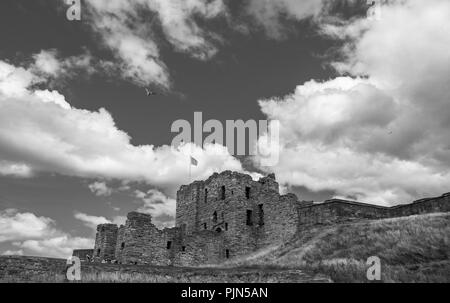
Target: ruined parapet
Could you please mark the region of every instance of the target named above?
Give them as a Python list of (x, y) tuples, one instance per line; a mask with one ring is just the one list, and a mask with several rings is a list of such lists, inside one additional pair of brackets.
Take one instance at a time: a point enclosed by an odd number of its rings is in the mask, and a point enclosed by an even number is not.
[(83, 262), (89, 262), (92, 260), (94, 251), (93, 249), (74, 249), (73, 252), (72, 256), (77, 257)]
[(262, 190), (268, 191), (272, 191), (277, 193), (278, 195), (279, 193), (279, 185), (277, 181), (276, 182), (275, 174), (271, 173), (264, 177), (260, 178), (258, 182), (262, 185)]
[(180, 229), (176, 228), (160, 230), (153, 224), (151, 215), (137, 212), (130, 212), (127, 216), (127, 220), (125, 225), (119, 234), (119, 239), (118, 248), (121, 252), (118, 261), (124, 264), (141, 264), (164, 265), (171, 265), (173, 261), (173, 248), (177, 247), (177, 239)]
[(117, 225), (113, 224), (101, 224), (97, 226), (97, 230), (94, 249), (94, 260), (99, 261), (110, 261), (115, 259), (115, 252), (117, 237), (118, 229)]

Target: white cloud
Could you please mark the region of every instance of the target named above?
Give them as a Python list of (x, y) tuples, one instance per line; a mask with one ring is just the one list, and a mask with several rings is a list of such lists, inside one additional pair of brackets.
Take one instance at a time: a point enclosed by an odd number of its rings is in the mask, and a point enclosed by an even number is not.
[(450, 45), (450, 2), (441, 0), (427, 1), (410, 0), (406, 1), (395, 1), (383, 8), (380, 22), (358, 19), (322, 27), (323, 32), (350, 41), (341, 50), (346, 60), (333, 63), (339, 71), (348, 73), (352, 77), (341, 77), (324, 82), (310, 81), (298, 86), (293, 94), (277, 99), (260, 101), (262, 111), (271, 119), (279, 119), (281, 124), (280, 164), (273, 168), (281, 181), (289, 184), (305, 186), (313, 190), (332, 190), (342, 197), (351, 197), (370, 202), (389, 204), (409, 202), (415, 198), (440, 194), (447, 191), (450, 183), (450, 88), (450, 55), (446, 45)]
[(24, 95), (27, 91), (27, 87), (36, 83), (39, 82), (39, 78), (31, 71), (22, 67), (17, 67), (6, 62), (0, 60), (0, 94), (5, 95), (11, 98)]
[(34, 238), (42, 238), (49, 235), (53, 235), (55, 231), (53, 227), (54, 222), (52, 219), (45, 217), (38, 217), (31, 213), (20, 213), (14, 209), (7, 209), (0, 212), (0, 242), (13, 241)]
[(80, 237), (74, 237), (56, 228), (54, 220), (41, 216), (39, 217), (32, 213), (27, 212), (21, 213), (14, 209), (7, 209), (0, 212), (0, 242), (12, 242), (12, 245), (19, 247), (19, 251), (9, 251), (4, 253), (24, 254), (28, 254), (51, 257), (58, 257), (65, 258), (71, 255), (74, 248), (89, 248), (93, 247), (93, 240)]
[(259, 25), (263, 26), (267, 35), (273, 38), (280, 38), (284, 37), (286, 29), (280, 24), (280, 19), (283, 17), (293, 20), (303, 20), (307, 18), (318, 16), (322, 11), (324, 4), (322, 0), (304, 0), (300, 1), (296, 0), (250, 0), (247, 5), (246, 10), (249, 15), (253, 16)]
[(127, 218), (126, 216), (114, 216), (112, 220), (112, 223), (118, 225), (118, 226), (123, 225), (125, 225)]
[(108, 187), (105, 182), (102, 182), (96, 181), (88, 186), (91, 191), (97, 196), (109, 196), (111, 195), (113, 191), (112, 188)]
[(65, 97), (58, 92), (54, 90), (53, 91), (45, 90), (38, 90), (34, 91), (34, 96), (35, 96), (41, 101), (45, 103), (52, 103), (56, 104), (65, 109), (71, 109), (71, 107), (69, 103), (65, 100)]
[(192, 178), (205, 178), (214, 172), (227, 169), (242, 171), (241, 163), (227, 152), (225, 147), (217, 145), (207, 145), (203, 149), (192, 144), (185, 144), (176, 149), (170, 146), (132, 145), (128, 134), (118, 128), (109, 112), (102, 108), (97, 111), (90, 111), (71, 107), (63, 95), (55, 91), (35, 91), (29, 90), (30, 85), (43, 79), (26, 69), (16, 67), (0, 60), (0, 149), (1, 159), (10, 163), (19, 163), (26, 166), (33, 172), (50, 172), (73, 176), (104, 179), (115, 179), (145, 182), (168, 190), (172, 195), (180, 184), (188, 183), (188, 173), (189, 155), (192, 154), (200, 163), (192, 169)]
[(57, 53), (56, 50), (43, 50), (39, 53), (34, 55), (35, 65), (36, 68), (44, 73), (54, 76), (57, 76), (60, 72), (62, 68), (61, 64), (57, 58), (56, 57)]
[(155, 36), (155, 26), (160, 26), (166, 40), (173, 46), (176, 51), (187, 53), (196, 58), (207, 59), (216, 53), (214, 42), (217, 38), (201, 28), (197, 22), (198, 18), (205, 20), (218, 17), (225, 13), (225, 7), (221, 0), (206, 1), (198, 0), (185, 1), (181, 0), (168, 1), (162, 0), (141, 0), (130, 2), (124, 2), (120, 0), (87, 0), (90, 16), (89, 21), (93, 29), (100, 34), (106, 46), (110, 48), (121, 61), (121, 69), (124, 76), (142, 85), (153, 83), (168, 87), (170, 83), (167, 69), (165, 65), (160, 59), (160, 54), (157, 41), (162, 38)]
[(20, 243), (16, 243), (16, 245), (23, 249), (26, 249), (33, 253), (41, 256), (61, 258), (67, 258), (71, 256), (74, 249), (90, 248), (94, 248), (94, 243), (93, 239), (84, 238), (80, 237), (70, 237), (68, 234), (41, 240), (27, 240)]
[(33, 72), (47, 78), (50, 77), (56, 80), (66, 77), (71, 77), (79, 73), (76, 72), (82, 72), (88, 75), (92, 74), (98, 70), (104, 70), (105, 68), (111, 62), (106, 62), (102, 60), (94, 60), (94, 59), (88, 50), (79, 55), (62, 58), (56, 49), (49, 49), (47, 50), (42, 50), (38, 53), (33, 55), (34, 63), (31, 67)]
[(88, 227), (94, 230), (96, 230), (97, 225), (102, 224), (111, 223), (111, 221), (102, 216), (94, 216), (85, 214), (80, 212), (76, 212), (74, 216), (77, 219), (81, 221)]
[(25, 252), (21, 249), (19, 250), (7, 250), (1, 254), (4, 255), (8, 255), (6, 256), (17, 255), (22, 256), (24, 253)]
[(89, 227), (90, 228), (95, 232), (97, 227), (97, 225), (104, 224), (108, 224), (112, 223), (121, 226), (119, 225), (125, 224), (126, 218), (125, 216), (115, 216), (110, 220), (102, 216), (94, 216), (79, 212), (76, 212), (74, 216), (77, 219), (83, 222), (85, 226)]
[(151, 189), (150, 191), (144, 192), (137, 190), (135, 192), (135, 196), (143, 202), (143, 205), (136, 210), (139, 212), (146, 213), (152, 215), (152, 221), (156, 226), (161, 227), (170, 227), (174, 225), (175, 220), (176, 200), (171, 198), (167, 196), (163, 193), (155, 189)]
[(32, 171), (30, 167), (22, 163), (14, 163), (0, 160), (0, 175), (10, 176), (17, 177), (31, 177), (32, 175)]

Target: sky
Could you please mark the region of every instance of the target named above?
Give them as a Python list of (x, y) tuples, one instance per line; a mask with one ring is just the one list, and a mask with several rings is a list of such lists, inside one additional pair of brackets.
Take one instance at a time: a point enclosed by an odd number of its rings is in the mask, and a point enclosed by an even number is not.
[[(81, 1), (80, 20), (67, 20), (69, 6), (64, 0), (6, 0), (0, 2), (0, 253), (63, 257), (69, 256), (73, 248), (92, 248), (96, 224), (107, 223), (123, 224), (127, 213), (135, 210), (151, 214), (156, 225), (162, 228), (174, 225), (176, 191), (179, 186), (227, 169), (251, 174), (255, 178), (268, 173), (275, 173), (282, 192), (293, 192), (302, 200), (322, 201), (335, 197), (388, 206), (400, 204), (450, 191), (450, 51), (450, 2), (445, 0), (405, 0), (379, 1), (372, 7), (359, 0), (241, 0), (188, 0), (89, 0)], [(279, 143), (267, 147), (266, 134), (259, 134), (257, 145), (262, 148), (276, 148), (280, 157), (275, 165), (263, 166), (259, 155), (237, 157), (218, 144), (199, 146), (188, 142), (177, 148), (170, 145), (177, 133), (171, 131), (172, 123), (181, 118), (193, 124), (194, 112), (201, 112), (204, 120), (257, 120), (279, 121)], [(189, 174), (189, 155), (199, 161)], [(156, 91), (156, 96), (147, 96), (144, 87)]]

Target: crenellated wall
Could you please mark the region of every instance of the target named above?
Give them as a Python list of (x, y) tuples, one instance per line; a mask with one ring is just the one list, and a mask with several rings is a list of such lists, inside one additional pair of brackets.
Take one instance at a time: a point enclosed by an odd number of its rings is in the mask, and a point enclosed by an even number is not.
[[(243, 255), (268, 245), (285, 242), (308, 225), (323, 224), (334, 224), (356, 220), (385, 218), (435, 212), (450, 212), (450, 193), (434, 198), (422, 199), (409, 204), (392, 207), (386, 207), (352, 201), (333, 199), (318, 204), (298, 200), (294, 194), (279, 195), (279, 186), (273, 174), (254, 180), (249, 175), (228, 171), (215, 173), (204, 181), (196, 181), (188, 185), (182, 185), (177, 193), (176, 220), (175, 227), (160, 230), (152, 222), (151, 215), (135, 212), (129, 213), (125, 225), (103, 224), (98, 226), (93, 254), (95, 261), (106, 260), (114, 260), (123, 264), (142, 264), (188, 266), (223, 262), (227, 259)], [(73, 253), (82, 254), (79, 250)]]

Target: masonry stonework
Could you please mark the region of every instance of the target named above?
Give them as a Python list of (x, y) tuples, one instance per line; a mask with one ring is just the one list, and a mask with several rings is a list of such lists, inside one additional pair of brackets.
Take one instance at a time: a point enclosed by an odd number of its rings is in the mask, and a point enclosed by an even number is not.
[(97, 230), (94, 249), (93, 258), (95, 260), (113, 260), (115, 257), (115, 249), (117, 238), (118, 227), (114, 224), (101, 224), (97, 226)]
[(279, 186), (275, 179), (275, 175), (271, 174), (256, 181), (249, 175), (228, 171), (215, 173), (206, 180), (181, 186), (177, 193), (175, 228), (158, 229), (153, 223), (150, 215), (136, 212), (129, 213), (125, 225), (104, 224), (98, 225), (92, 261), (109, 261), (125, 264), (141, 264), (187, 266), (194, 266), (204, 264), (216, 264), (235, 257), (249, 253), (266, 246), (287, 241), (299, 231), (311, 225), (322, 224), (334, 224), (363, 219), (375, 219), (435, 212), (450, 211), (450, 193), (436, 198), (423, 199), (410, 204), (391, 207), (385, 207), (350, 201), (334, 199), (319, 203), (300, 201), (295, 194), (280, 195)]

